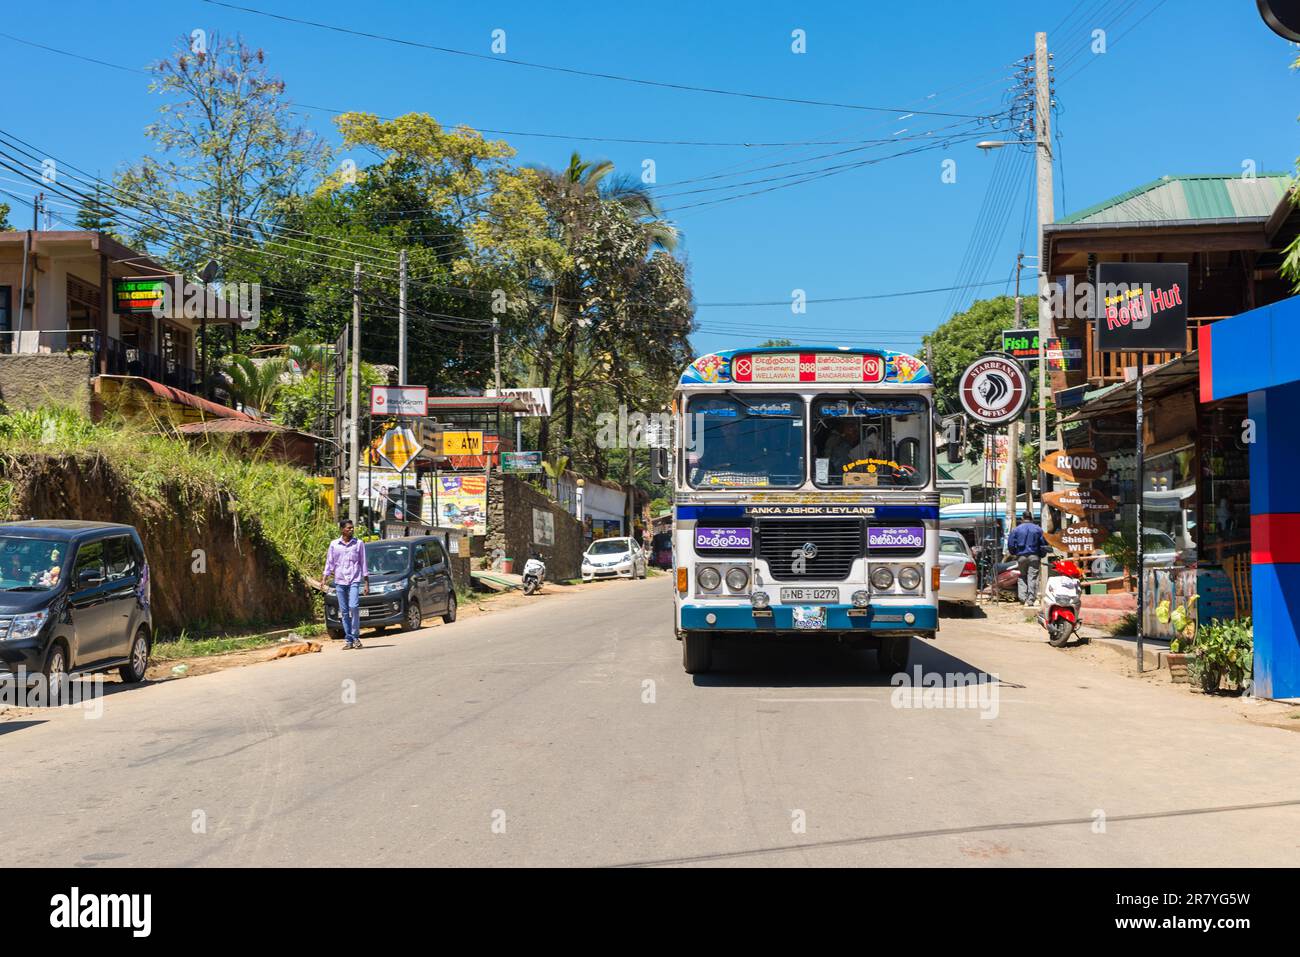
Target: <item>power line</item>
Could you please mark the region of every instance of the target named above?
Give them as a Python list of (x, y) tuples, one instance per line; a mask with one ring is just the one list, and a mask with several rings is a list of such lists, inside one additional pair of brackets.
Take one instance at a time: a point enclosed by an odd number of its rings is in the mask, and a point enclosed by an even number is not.
[(905, 109), (770, 95), (654, 80), (526, 61), (501, 55), (479, 53), (431, 44), (405, 38), (390, 36), (271, 12), (218, 0), (202, 0), (209, 4), (282, 21), (379, 41), (453, 55), (547, 71), (667, 89), (787, 103), (886, 113), (902, 113), (969, 118), (978, 118), (974, 115)]

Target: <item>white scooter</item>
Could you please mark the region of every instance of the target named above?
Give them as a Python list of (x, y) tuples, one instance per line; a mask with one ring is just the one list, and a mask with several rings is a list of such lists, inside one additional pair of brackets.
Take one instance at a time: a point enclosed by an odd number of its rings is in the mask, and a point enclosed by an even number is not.
[(1081, 603), (1080, 580), (1083, 574), (1071, 560), (1051, 560), (1051, 571), (1047, 577), (1042, 607), (1037, 620), (1048, 632), (1050, 646), (1063, 647), (1076, 632), (1081, 622)]
[(529, 558), (524, 567), (522, 576), (524, 594), (531, 595), (539, 590), (545, 578), (546, 567), (539, 554), (535, 554)]

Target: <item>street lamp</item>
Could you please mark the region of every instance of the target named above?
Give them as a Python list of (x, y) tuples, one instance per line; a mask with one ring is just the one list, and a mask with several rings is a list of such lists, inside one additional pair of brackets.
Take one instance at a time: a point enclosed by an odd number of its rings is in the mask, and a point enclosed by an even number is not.
[(975, 144), (977, 148), (986, 151), (1007, 146), (1022, 145), (1028, 145), (1032, 146), (1043, 145), (1039, 140), (1032, 140), (1000, 141), (994, 140), (985, 140)]

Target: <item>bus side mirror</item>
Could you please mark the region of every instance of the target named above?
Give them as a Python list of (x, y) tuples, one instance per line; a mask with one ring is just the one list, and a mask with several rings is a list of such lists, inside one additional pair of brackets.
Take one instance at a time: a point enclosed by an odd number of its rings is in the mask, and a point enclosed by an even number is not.
[(657, 483), (665, 483), (671, 481), (671, 475), (667, 448), (653, 447), (650, 450), (651, 480)]
[(942, 421), (943, 434), (946, 447), (946, 457), (949, 464), (960, 464), (962, 460), (962, 446), (965, 430), (965, 421), (959, 416), (952, 416)]

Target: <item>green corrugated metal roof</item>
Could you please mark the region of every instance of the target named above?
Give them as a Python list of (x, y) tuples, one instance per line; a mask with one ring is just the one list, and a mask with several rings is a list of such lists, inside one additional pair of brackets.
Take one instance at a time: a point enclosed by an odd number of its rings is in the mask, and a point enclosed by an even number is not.
[(945, 460), (937, 463), (938, 474), (940, 480), (945, 480), (967, 482), (973, 485), (982, 484), (986, 479), (985, 473), (986, 469), (983, 456), (977, 461), (973, 463), (964, 460), (959, 463), (949, 463)]
[(1273, 212), (1291, 184), (1291, 177), (1285, 173), (1264, 173), (1248, 178), (1241, 175), (1205, 175), (1167, 176), (1060, 219), (1058, 224), (1117, 224), (1145, 222), (1252, 218), (1266, 218)]

